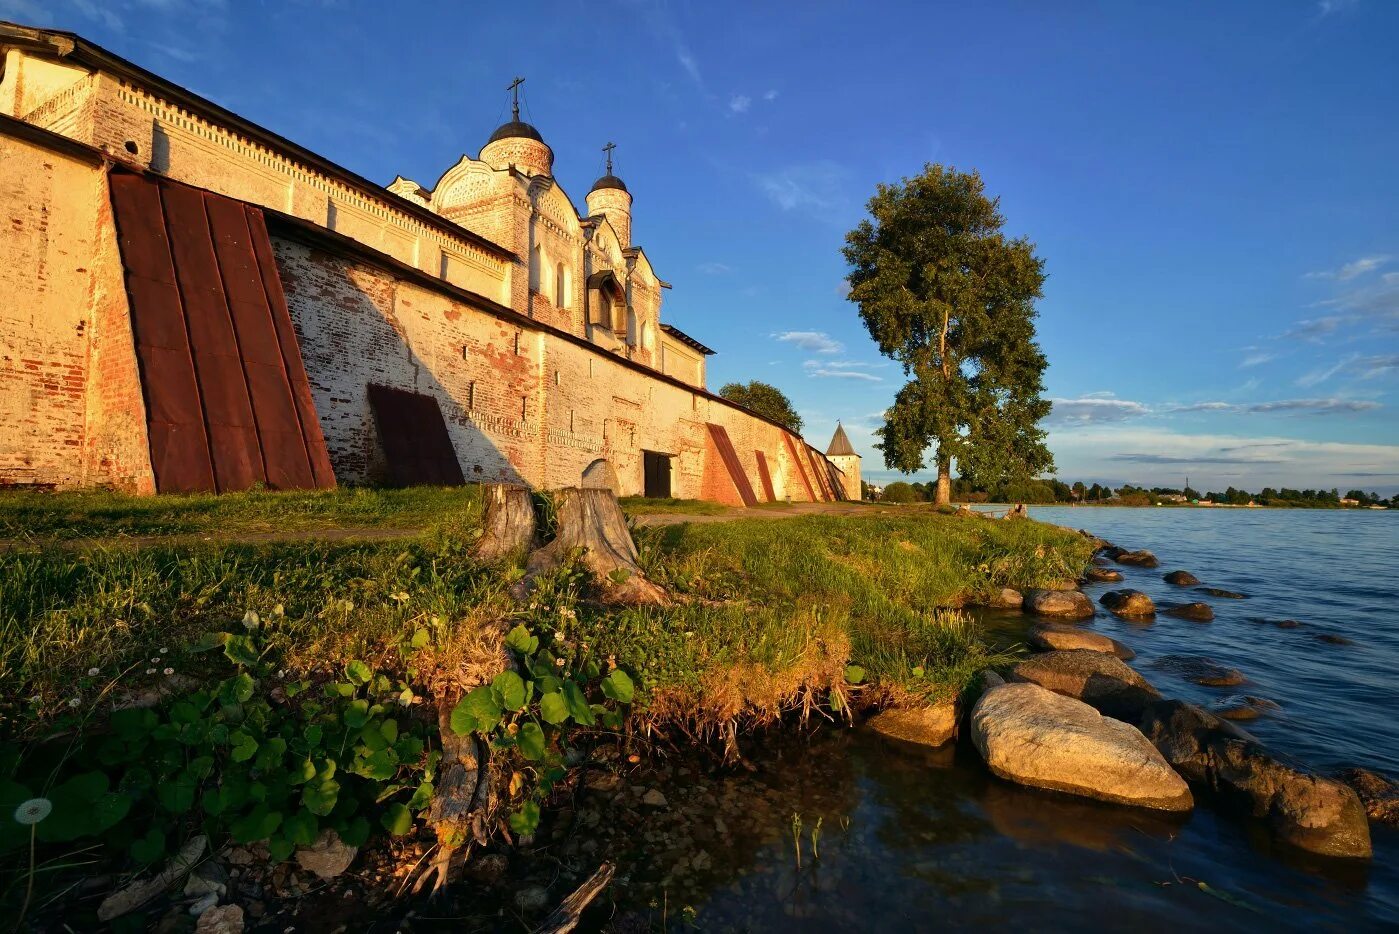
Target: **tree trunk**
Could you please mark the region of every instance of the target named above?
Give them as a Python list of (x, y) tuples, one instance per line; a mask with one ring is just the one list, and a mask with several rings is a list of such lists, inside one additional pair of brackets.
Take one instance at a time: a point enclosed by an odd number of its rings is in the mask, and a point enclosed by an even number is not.
[(939, 457), (937, 464), (938, 468), (935, 501), (935, 505), (950, 505), (951, 495), (950, 460)]
[(483, 533), (474, 546), (473, 553), (478, 560), (490, 562), (526, 554), (535, 543), (536, 517), (529, 490), (522, 486), (502, 484), (487, 484), (485, 488), (485, 503), (483, 519)]
[(528, 570), (530, 577), (561, 564), (575, 551), (582, 549), (584, 565), (594, 574), (606, 600), (613, 603), (663, 605), (669, 602), (664, 590), (646, 579), (638, 563), (638, 552), (614, 493), (605, 489), (570, 489), (559, 490), (556, 496), (557, 529), (555, 540), (530, 555)]

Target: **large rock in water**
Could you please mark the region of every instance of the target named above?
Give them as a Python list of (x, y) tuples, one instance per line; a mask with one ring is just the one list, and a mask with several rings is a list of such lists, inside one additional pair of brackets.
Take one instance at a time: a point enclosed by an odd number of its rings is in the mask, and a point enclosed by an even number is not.
[(882, 735), (906, 742), (935, 747), (943, 745), (956, 737), (958, 718), (958, 707), (956, 700), (952, 699), (929, 707), (911, 708), (891, 708), (882, 711), (865, 721), (868, 726)]
[(1363, 768), (1352, 768), (1339, 773), (1336, 777), (1354, 789), (1360, 798), (1371, 820), (1391, 827), (1399, 828), (1399, 785), (1377, 773)]
[(971, 738), (994, 775), (1017, 783), (1128, 805), (1172, 811), (1189, 811), (1194, 805), (1188, 786), (1135, 727), (1101, 715), (1084, 703), (1057, 694), (1033, 684), (1015, 683), (995, 687), (985, 692), (970, 715)]
[(1047, 623), (1035, 626), (1028, 635), (1029, 644), (1037, 649), (1044, 651), (1081, 649), (1109, 654), (1124, 660), (1131, 660), (1136, 654), (1129, 648), (1111, 638), (1088, 629), (1070, 625)]
[(1199, 579), (1189, 572), (1184, 570), (1177, 570), (1168, 573), (1163, 576), (1164, 582), (1177, 586), (1194, 586), (1200, 583)]
[(1099, 602), (1117, 616), (1131, 618), (1144, 618), (1155, 615), (1155, 604), (1148, 595), (1138, 590), (1125, 589), (1107, 592), (1100, 597)]
[(1023, 609), (1036, 615), (1068, 619), (1084, 619), (1093, 617), (1095, 613), (1092, 603), (1082, 592), (1074, 590), (1031, 589), (1024, 592), (1024, 600)]
[(1177, 674), (1198, 685), (1213, 687), (1233, 687), (1244, 683), (1248, 680), (1240, 671), (1220, 664), (1204, 656), (1167, 655), (1156, 660), (1151, 667)]
[(1147, 550), (1136, 551), (1122, 552), (1116, 555), (1115, 559), (1118, 563), (1149, 568), (1159, 568), (1159, 561), (1153, 553)]
[(1196, 622), (1211, 622), (1214, 618), (1214, 611), (1208, 604), (1201, 602), (1188, 603), (1164, 607), (1163, 612), (1167, 615)]
[(1077, 649), (1053, 651), (1031, 657), (1017, 664), (1010, 672), (1012, 680), (1034, 683), (1051, 691), (1085, 702), (1108, 716), (1135, 722), (1145, 707), (1159, 699), (1160, 695), (1140, 674), (1114, 656), (1095, 651)]
[(1355, 791), (1338, 781), (1317, 776), (1274, 759), (1246, 733), (1191, 704), (1181, 701), (1162, 701), (1146, 709), (1140, 722), (1142, 731), (1168, 761), (1189, 783), (1207, 788), (1224, 802), (1267, 822), (1277, 837), (1286, 843), (1319, 855), (1350, 858), (1370, 858), (1372, 849), (1365, 809)]
[(1121, 572), (1110, 569), (1098, 567), (1091, 567), (1084, 571), (1084, 579), (1089, 582), (1101, 583), (1106, 582), (1116, 582), (1124, 580)]

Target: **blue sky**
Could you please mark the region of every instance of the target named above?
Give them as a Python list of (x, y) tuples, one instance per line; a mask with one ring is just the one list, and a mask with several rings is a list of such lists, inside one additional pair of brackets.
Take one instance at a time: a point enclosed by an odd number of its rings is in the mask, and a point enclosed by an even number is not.
[(430, 186), (464, 152), (474, 153), (508, 112), (504, 85), (524, 74), (528, 116), (556, 151), (556, 175), (578, 205), (601, 168), (601, 145), (617, 142), (617, 170), (635, 194), (634, 238), (672, 284), (664, 317), (721, 352), (711, 360), (710, 383), (763, 378), (789, 392), (819, 446), (842, 418), (871, 475), (883, 474), (870, 437), (902, 374), (878, 356), (842, 291), (841, 241), (875, 187), (937, 161), (979, 170), (1001, 202), (1011, 232), (1034, 240), (1050, 274), (1038, 329), (1050, 362), (1051, 438), (1061, 478), (1205, 487), (1282, 485), (1399, 490), (1399, 4), (1382, 0), (1261, 0), (1257, 2), (715, 3), (628, 2), (469, 4), (276, 2), (199, 0), (0, 0), (3, 18), (70, 29), (384, 184), (399, 173)]

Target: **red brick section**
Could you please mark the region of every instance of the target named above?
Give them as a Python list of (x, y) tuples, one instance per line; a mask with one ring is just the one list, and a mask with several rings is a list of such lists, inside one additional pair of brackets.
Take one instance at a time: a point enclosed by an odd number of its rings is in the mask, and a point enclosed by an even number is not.
[(262, 483), (272, 488), (305, 488), (334, 486), (300, 357), (259, 210), (218, 195), (126, 173), (114, 173), (110, 180), (148, 422), (152, 463), (157, 491), (230, 491)]
[(777, 498), (773, 486), (767, 462), (764, 453), (760, 450), (755, 450), (755, 454), (760, 478), (764, 493), (768, 502), (775, 502)]
[(757, 500), (750, 482), (743, 469), (737, 453), (724, 426), (708, 423), (707, 427), (727, 471), (745, 506), (756, 506)]

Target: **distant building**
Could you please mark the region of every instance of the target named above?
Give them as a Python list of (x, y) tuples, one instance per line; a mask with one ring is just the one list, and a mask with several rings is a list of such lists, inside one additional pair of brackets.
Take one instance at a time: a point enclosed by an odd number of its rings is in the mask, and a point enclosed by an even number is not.
[(841, 483), (846, 499), (861, 500), (861, 456), (856, 452), (839, 422), (826, 451), (826, 458), (842, 472)]
[(1351, 498), (1341, 498), (1339, 502), (1341, 506), (1356, 506), (1360, 505), (1358, 500)]

